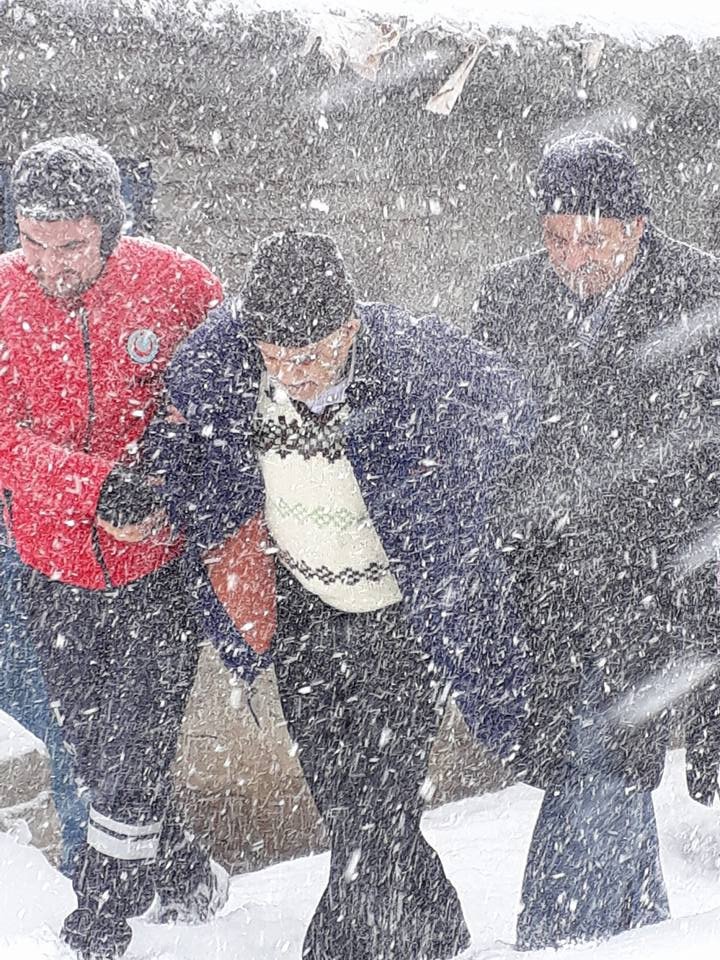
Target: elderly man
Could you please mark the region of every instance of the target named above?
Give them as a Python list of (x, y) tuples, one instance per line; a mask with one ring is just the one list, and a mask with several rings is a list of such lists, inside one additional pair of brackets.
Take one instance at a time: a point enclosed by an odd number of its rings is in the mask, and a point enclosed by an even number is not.
[[(505, 479), (497, 517), (534, 668), (527, 729), (517, 761), (520, 776), (546, 791), (528, 858), (517, 937), (519, 948), (528, 949), (605, 936), (668, 916), (651, 796), (661, 777), (672, 715), (688, 690), (701, 690), (711, 664), (696, 665), (717, 628), (711, 622), (717, 602), (710, 550), (692, 551), (693, 542), (707, 545), (706, 526), (718, 508), (717, 407), (720, 265), (713, 257), (664, 235), (653, 223), (640, 176), (628, 153), (604, 137), (561, 140), (547, 151), (536, 177), (544, 250), (503, 265), (484, 278), (476, 305), (475, 335), (519, 363), (533, 384), (543, 422), (530, 453)], [(717, 759), (709, 752), (707, 719), (696, 715), (689, 753), (688, 784), (695, 799), (710, 801), (717, 783)]]
[[(448, 689), (437, 663), (456, 667), (463, 706), (478, 708), (474, 720), (505, 743), (513, 742), (512, 717), (492, 695), (491, 663), (503, 663), (509, 676), (513, 645), (506, 639), (503, 659), (495, 595), (500, 567), (486, 536), (487, 495), (493, 478), (523, 442), (528, 417), (515, 375), (471, 341), (433, 319), (416, 320), (396, 307), (357, 303), (340, 254), (328, 236), (288, 232), (263, 239), (253, 256), (242, 295), (224, 306), (180, 348), (166, 377), (171, 399), (186, 422), (168, 431), (166, 494), (198, 545), (210, 548), (262, 510), (277, 563), (277, 632), (272, 651), (283, 709), (309, 787), (327, 827), (332, 847), (329, 881), (306, 935), (303, 956), (311, 960), (437, 960), (456, 956), (469, 939), (459, 900), (435, 853), (420, 832), (428, 758)], [(469, 616), (493, 618), (488, 630), (473, 631)]]
[(124, 217), (118, 168), (108, 153), (86, 137), (63, 137), (33, 146), (18, 157), (11, 177), (22, 249), (0, 257), (0, 328), (3, 334), (0, 373), (0, 472), (8, 524), (21, 562), (20, 589), (29, 632), (37, 648), (50, 700), (59, 717), (90, 801), (87, 840), (73, 879), (79, 907), (66, 919), (61, 936), (85, 960), (105, 960), (123, 954), (132, 936), (127, 918), (144, 912), (158, 894), (157, 917), (204, 919), (221, 893), (207, 857), (189, 841), (175, 816), (166, 816), (169, 789), (167, 776), (197, 661), (196, 624), (182, 539), (170, 530), (154, 486), (143, 474), (143, 436), (163, 397), (162, 375), (174, 349), (221, 296), (220, 284), (200, 262), (155, 243), (121, 236)]

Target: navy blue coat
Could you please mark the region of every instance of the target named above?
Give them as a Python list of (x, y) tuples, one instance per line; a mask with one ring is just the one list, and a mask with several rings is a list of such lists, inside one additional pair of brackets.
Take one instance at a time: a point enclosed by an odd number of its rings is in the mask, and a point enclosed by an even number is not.
[[(348, 392), (347, 450), (369, 512), (408, 605), (414, 628), (426, 639), (427, 648), (453, 685), (462, 709), (475, 733), (500, 750), (510, 750), (522, 709), (520, 690), (524, 665), (512, 618), (503, 605), (504, 574), (501, 559), (489, 535), (488, 512), (493, 481), (526, 446), (533, 427), (532, 410), (519, 377), (495, 354), (434, 318), (413, 319), (397, 307), (360, 303), (355, 376)], [(260, 353), (243, 332), (241, 305), (226, 301), (178, 350), (166, 376), (170, 402), (180, 410), (187, 422), (168, 431), (167, 424), (156, 423), (154, 438), (174, 521), (185, 527), (192, 542), (200, 551), (218, 543), (264, 507), (264, 488), (253, 440), (253, 424), (262, 370)], [(213, 613), (213, 638), (228, 663), (247, 672), (253, 670), (252, 653), (233, 630), (230, 639)]]

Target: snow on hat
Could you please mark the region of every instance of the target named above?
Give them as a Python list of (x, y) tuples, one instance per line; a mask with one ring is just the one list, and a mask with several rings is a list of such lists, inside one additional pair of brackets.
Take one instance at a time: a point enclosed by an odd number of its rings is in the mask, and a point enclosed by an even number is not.
[(94, 140), (84, 135), (59, 137), (38, 143), (21, 153), (12, 169), (12, 190), (17, 214), (25, 218), (45, 221), (66, 220), (78, 220), (88, 216), (102, 227), (101, 251), (104, 257), (110, 254), (118, 241), (126, 214), (120, 191), (121, 183), (118, 167), (111, 155)]
[(547, 149), (539, 168), (536, 183), (539, 209), (542, 214), (590, 215), (627, 220), (650, 213), (642, 183), (637, 169), (629, 154), (618, 144), (602, 136), (575, 136), (558, 140)]
[(257, 245), (249, 263), (247, 278), (241, 294), (243, 316), (249, 336), (253, 339), (286, 346), (303, 346), (322, 339), (343, 325), (351, 316), (355, 301), (354, 290), (346, 274), (344, 263), (338, 247), (329, 236), (288, 230), (264, 238)]

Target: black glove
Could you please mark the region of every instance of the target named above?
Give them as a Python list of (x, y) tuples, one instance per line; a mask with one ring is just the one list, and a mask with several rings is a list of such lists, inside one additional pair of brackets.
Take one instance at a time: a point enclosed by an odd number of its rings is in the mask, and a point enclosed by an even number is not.
[(163, 500), (159, 489), (149, 483), (140, 473), (117, 463), (106, 479), (99, 498), (97, 513), (100, 518), (116, 527), (139, 524), (163, 506)]

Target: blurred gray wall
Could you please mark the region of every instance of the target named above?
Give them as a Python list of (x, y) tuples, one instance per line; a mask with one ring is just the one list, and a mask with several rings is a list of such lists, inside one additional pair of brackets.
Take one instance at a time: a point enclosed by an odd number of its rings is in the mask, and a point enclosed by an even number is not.
[[(423, 106), (470, 51), (470, 38), (439, 31), (409, 33), (384, 59), (375, 84), (345, 68), (336, 73), (317, 49), (301, 57), (307, 31), (293, 15), (258, 15), (244, 21), (230, 17), (210, 34), (170, 12), (154, 22), (113, 15), (87, 0), (73, 12), (58, 0), (0, 1), (0, 158), (12, 159), (22, 147), (38, 139), (76, 130), (94, 134), (117, 154), (150, 156), (157, 181), (157, 238), (202, 257), (234, 290), (255, 239), (292, 223), (329, 232), (339, 240), (362, 297), (393, 300), (420, 312), (435, 309), (461, 324), (466, 320), (482, 268), (538, 246), (530, 186), (542, 143), (575, 129), (598, 129), (630, 145), (645, 173), (657, 222), (679, 238), (720, 249), (718, 145), (720, 141), (720, 40), (696, 49), (674, 37), (651, 49), (629, 48), (614, 40), (563, 27), (544, 39), (531, 32), (490, 37), (450, 117), (429, 114)], [(238, 870), (321, 846), (323, 837), (287, 740), (270, 673), (262, 680), (255, 700), (262, 724), (258, 731), (245, 707), (231, 708), (226, 676), (208, 648), (186, 722), (178, 768), (178, 782), (196, 828), (214, 844), (218, 856)], [(453, 714), (434, 758), (436, 801), (499, 785), (500, 777)]]

